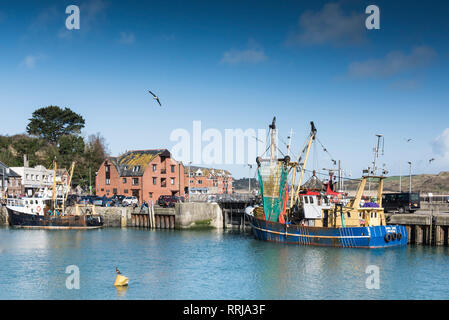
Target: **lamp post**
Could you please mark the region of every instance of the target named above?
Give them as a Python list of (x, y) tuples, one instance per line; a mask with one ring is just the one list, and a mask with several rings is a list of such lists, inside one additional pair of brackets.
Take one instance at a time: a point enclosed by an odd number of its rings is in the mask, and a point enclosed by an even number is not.
[(247, 164), (249, 168), (248, 184), (248, 189), (250, 195), (251, 192), (251, 184), (250, 186), (251, 172), (252, 166), (251, 164)]
[(412, 191), (412, 162), (410, 161), (408, 162), (409, 166), (409, 193), (413, 192)]

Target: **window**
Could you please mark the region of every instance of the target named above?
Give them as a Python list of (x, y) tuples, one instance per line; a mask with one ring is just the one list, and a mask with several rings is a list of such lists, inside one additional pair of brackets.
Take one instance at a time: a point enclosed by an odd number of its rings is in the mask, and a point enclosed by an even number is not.
[(161, 178), (161, 187), (166, 187), (166, 178)]
[(153, 185), (156, 185), (157, 183), (157, 178), (155, 177), (153, 177)]
[(149, 197), (150, 199), (153, 198), (153, 192), (149, 192)]
[(155, 164), (153, 164), (152, 167), (153, 168), (153, 172), (155, 172), (157, 169), (157, 165)]
[(310, 197), (310, 203), (313, 204), (314, 202), (314, 198), (312, 197)]
[(105, 166), (105, 170), (107, 173), (110, 172), (110, 166)]
[(197, 184), (198, 182), (198, 184), (202, 184), (202, 180), (198, 180)]
[(127, 179), (125, 178), (122, 179), (124, 185), (125, 184), (127, 183)]
[(133, 168), (133, 172), (137, 172), (140, 171), (141, 166), (134, 166)]
[(175, 166), (173, 165), (171, 165), (171, 172), (174, 173), (175, 171)]
[(128, 189), (124, 189), (124, 193), (127, 194), (128, 193)]
[(175, 178), (170, 178), (171, 184), (172, 185), (176, 184), (175, 183)]
[(104, 188), (102, 188), (101, 190), (103, 193), (104, 189)]
[(117, 188), (113, 188), (113, 193), (116, 194), (117, 194)]
[(134, 185), (138, 185), (139, 183), (139, 179), (137, 178), (133, 178), (132, 181), (133, 186)]
[(110, 185), (110, 179), (106, 179), (106, 185)]
[(304, 201), (307, 205), (309, 202), (308, 201), (308, 197), (306, 197), (308, 196), (304, 197)]

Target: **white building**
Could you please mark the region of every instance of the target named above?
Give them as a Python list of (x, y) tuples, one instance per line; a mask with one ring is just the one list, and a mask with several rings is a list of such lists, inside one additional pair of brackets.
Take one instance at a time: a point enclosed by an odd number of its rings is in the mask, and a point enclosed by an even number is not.
[(22, 186), (25, 194), (30, 195), (36, 191), (40, 189), (49, 188), (53, 185), (53, 170), (46, 169), (44, 166), (38, 165), (33, 168), (29, 167), (11, 167), (12, 170), (21, 176), (22, 180)]

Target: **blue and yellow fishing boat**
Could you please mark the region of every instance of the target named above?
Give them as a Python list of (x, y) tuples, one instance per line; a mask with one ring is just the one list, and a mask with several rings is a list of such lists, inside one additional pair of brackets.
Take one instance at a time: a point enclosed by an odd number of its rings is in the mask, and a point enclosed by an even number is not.
[[(297, 162), (292, 161), (288, 155), (280, 159), (276, 157), (276, 127), (274, 118), (270, 126), (271, 134), (270, 158), (266, 159), (258, 157), (256, 161), (260, 193), (262, 197), (262, 206), (248, 209), (246, 214), (252, 228), (255, 238), (259, 240), (307, 245), (358, 248), (381, 248), (403, 246), (407, 244), (408, 240), (407, 232), (404, 226), (396, 225), (387, 225), (382, 204), (382, 196), (384, 176), (366, 175), (361, 178), (354, 198), (345, 202), (337, 192), (330, 190), (319, 192), (311, 192), (301, 185), (311, 145), (315, 139), (317, 130), (311, 121), (311, 131), (306, 148), (303, 151), (305, 158), (303, 164), (300, 157)], [(378, 181), (377, 197), (375, 201), (361, 205), (363, 193), (368, 179)], [(300, 172), (299, 180), (296, 185), (296, 172)]]

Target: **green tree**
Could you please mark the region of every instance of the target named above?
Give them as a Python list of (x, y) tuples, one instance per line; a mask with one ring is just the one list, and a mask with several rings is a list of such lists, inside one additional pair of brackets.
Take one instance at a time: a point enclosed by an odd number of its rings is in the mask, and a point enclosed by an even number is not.
[(85, 121), (83, 117), (68, 108), (63, 109), (57, 106), (48, 106), (35, 110), (26, 129), (28, 134), (42, 138), (54, 144), (56, 144), (61, 136), (66, 135), (78, 135), (85, 126)]

